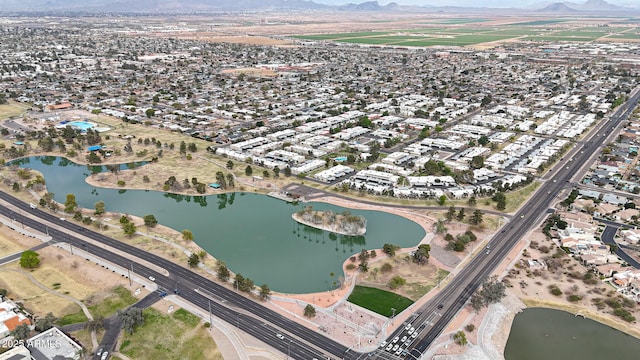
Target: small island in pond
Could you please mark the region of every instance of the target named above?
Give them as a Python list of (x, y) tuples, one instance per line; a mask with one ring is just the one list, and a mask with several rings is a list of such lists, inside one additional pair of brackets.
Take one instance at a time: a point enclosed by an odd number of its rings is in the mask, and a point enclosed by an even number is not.
[(363, 216), (353, 215), (348, 211), (345, 211), (341, 213), (335, 213), (329, 210), (323, 211), (314, 211), (312, 206), (307, 206), (302, 210), (296, 212), (291, 216), (294, 220), (302, 224), (312, 227), (344, 235), (353, 236), (357, 236), (364, 235), (366, 231), (366, 220)]

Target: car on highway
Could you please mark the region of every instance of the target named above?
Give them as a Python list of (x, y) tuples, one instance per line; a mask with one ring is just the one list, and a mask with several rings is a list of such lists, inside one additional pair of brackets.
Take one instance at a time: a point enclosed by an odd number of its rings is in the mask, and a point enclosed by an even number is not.
[(67, 220), (63, 217), (58, 218), (62, 221), (63, 221)]
[(155, 277), (151, 276), (150, 276), (147, 278), (151, 281), (155, 281)]
[(487, 255), (490, 254), (490, 250), (487, 250), (486, 253)]
[(397, 344), (393, 346), (392, 351), (394, 351), (394, 352), (398, 350), (399, 346), (398, 344)]
[(385, 348), (385, 347), (387, 344), (386, 340), (382, 342), (380, 346), (380, 348)]
[(402, 343), (406, 342), (407, 338), (407, 336), (403, 336), (401, 340), (399, 341)]
[(402, 351), (402, 349), (397, 349), (399, 350), (396, 350), (395, 354), (396, 356), (401, 355)]
[(392, 347), (393, 349), (393, 344), (388, 344), (386, 348), (386, 351), (391, 351)]
[(411, 324), (407, 324), (405, 327), (405, 331), (406, 330), (410, 329), (412, 325)]
[(398, 342), (399, 338), (399, 336), (397, 336), (392, 340), (392, 344), (393, 342), (394, 344)]
[(96, 353), (96, 356), (101, 356), (104, 350), (104, 348), (99, 348)]
[(277, 332), (276, 337), (282, 340), (284, 340), (284, 336), (280, 333), (278, 333)]
[(99, 359), (103, 360), (106, 360), (108, 357), (109, 353), (106, 351), (104, 353), (103, 351), (101, 358)]
[(437, 309), (442, 309), (443, 308), (443, 304), (439, 304), (437, 307)]
[(408, 334), (411, 335), (415, 330), (412, 326), (408, 331)]
[(417, 337), (418, 333), (416, 330), (412, 335), (411, 333), (411, 338), (415, 339)]

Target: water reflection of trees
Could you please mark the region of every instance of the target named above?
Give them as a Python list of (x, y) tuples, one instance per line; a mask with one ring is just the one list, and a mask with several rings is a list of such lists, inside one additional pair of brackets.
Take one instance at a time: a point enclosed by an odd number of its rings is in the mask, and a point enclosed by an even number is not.
[(366, 244), (366, 239), (364, 235), (353, 236), (338, 234), (302, 224), (294, 220), (292, 222), (293, 229), (292, 231), (294, 235), (310, 242), (313, 242), (325, 244), (327, 236), (330, 241), (336, 242), (335, 247), (335, 251), (338, 252), (342, 247), (342, 252), (346, 254), (347, 250), (352, 253), (356, 247), (364, 248)]
[(42, 156), (44, 157), (40, 157), (39, 161), (40, 160), (42, 164), (50, 166), (53, 165), (56, 159), (56, 157), (54, 156)]
[(227, 205), (233, 205), (235, 198), (236, 193), (234, 192), (232, 193), (224, 193), (217, 195), (218, 203), (218, 209), (222, 209), (226, 208)]

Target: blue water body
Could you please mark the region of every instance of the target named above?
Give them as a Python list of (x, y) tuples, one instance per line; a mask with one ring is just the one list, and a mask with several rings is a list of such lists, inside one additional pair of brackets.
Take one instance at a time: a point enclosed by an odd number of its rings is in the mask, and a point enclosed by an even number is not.
[[(263, 195), (243, 192), (206, 196), (186, 196), (152, 191), (96, 188), (86, 183), (85, 178), (93, 173), (106, 171), (106, 167), (78, 165), (64, 158), (54, 157), (31, 157), (14, 162), (20, 166), (37, 170), (44, 174), (48, 190), (53, 193), (56, 201), (64, 203), (68, 194), (74, 194), (79, 207), (92, 209), (97, 201), (105, 201), (107, 211), (141, 216), (153, 214), (160, 223), (179, 231), (186, 229), (192, 230), (196, 242), (204, 249), (218, 259), (223, 260), (232, 271), (252, 279), (258, 285), (265, 283), (273, 290), (288, 293), (305, 293), (329, 290), (337, 284), (342, 273), (342, 263), (352, 255), (366, 249), (381, 248), (386, 242), (403, 247), (415, 246), (425, 235), (424, 229), (412, 221), (392, 214), (377, 211), (349, 210), (352, 214), (364, 216), (367, 220), (367, 232), (365, 236), (354, 237), (337, 235), (298, 224), (290, 217), (293, 213), (311, 204), (315, 210), (329, 210), (339, 213), (347, 209), (323, 203), (307, 203), (295, 205)], [(120, 168), (132, 168), (139, 164), (127, 164)], [(112, 219), (111, 223), (117, 224), (117, 219)]]
[(592, 320), (578, 317), (570, 313), (558, 310), (543, 308), (528, 308), (515, 316), (506, 346), (504, 355), (506, 360), (552, 360), (559, 359), (600, 360), (604, 359), (621, 360), (635, 360), (640, 359), (640, 340), (610, 327)]
[(96, 124), (91, 122), (77, 121), (70, 121), (72, 122), (68, 122), (64, 123), (64, 125), (68, 125), (79, 129), (83, 131), (85, 131), (94, 127)]

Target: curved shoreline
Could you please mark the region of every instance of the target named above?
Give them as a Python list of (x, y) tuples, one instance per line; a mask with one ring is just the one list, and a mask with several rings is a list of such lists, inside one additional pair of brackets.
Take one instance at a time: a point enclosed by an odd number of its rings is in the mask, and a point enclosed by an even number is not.
[(301, 224), (317, 229), (338, 234), (346, 236), (363, 236), (366, 232), (366, 228), (362, 228), (361, 233), (354, 234), (345, 232), (335, 228), (331, 228), (322, 224), (314, 224), (306, 221), (301, 218), (297, 213), (293, 213), (291, 216), (293, 220)]

